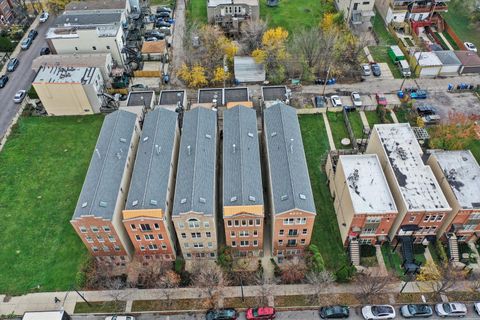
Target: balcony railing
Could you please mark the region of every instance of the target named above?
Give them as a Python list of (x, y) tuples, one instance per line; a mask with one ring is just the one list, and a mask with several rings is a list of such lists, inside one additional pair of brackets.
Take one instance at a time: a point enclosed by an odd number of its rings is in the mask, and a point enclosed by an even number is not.
[(432, 6), (430, 5), (421, 6), (417, 5), (419, 6), (413, 6), (410, 11), (412, 13), (422, 13), (429, 12), (432, 8)]
[(297, 233), (295, 234), (287, 234), (287, 237), (297, 237), (301, 234)]

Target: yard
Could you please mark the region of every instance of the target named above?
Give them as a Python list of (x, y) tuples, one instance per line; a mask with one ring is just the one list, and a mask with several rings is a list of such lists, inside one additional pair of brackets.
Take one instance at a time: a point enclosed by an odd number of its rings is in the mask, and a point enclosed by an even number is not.
[(77, 274), (87, 259), (87, 251), (69, 223), (78, 197), (103, 118), (102, 116), (84, 116), (80, 117), (37, 117), (21, 118), (0, 155), (0, 216), (2, 223), (0, 258), (0, 293), (20, 294), (37, 290), (42, 291), (67, 290), (74, 283)]
[(361, 139), (363, 136), (363, 124), (359, 112), (349, 112), (348, 115), (349, 121), (356, 139)]
[(328, 153), (329, 147), (325, 126), (322, 115), (303, 115), (299, 116), (300, 123), (307, 162), (317, 213), (311, 243), (318, 246), (327, 266), (330, 270), (337, 271), (337, 276), (341, 281), (346, 277), (344, 272), (341, 277), (339, 270), (348, 270), (349, 261), (345, 250), (342, 244), (332, 200), (328, 186), (327, 177), (324, 171), (323, 167)]
[(193, 23), (193, 22), (197, 22), (201, 24), (206, 24), (207, 22), (207, 1), (205, 0), (192, 0), (188, 1), (187, 6), (186, 17), (187, 25)]
[(400, 71), (397, 66), (396, 66), (388, 55), (388, 50), (389, 46), (383, 45), (385, 46), (369, 46), (368, 48), (375, 62), (378, 62), (387, 63), (392, 73), (394, 78), (399, 79), (403, 78), (400, 72)]
[(373, 30), (379, 42), (379, 45), (385, 46), (386, 45), (395, 45), (396, 43), (395, 38), (391, 35), (384, 22), (381, 16), (375, 8), (375, 15), (372, 19)]
[(404, 271), (401, 266), (402, 262), (402, 260), (400, 256), (396, 251), (392, 252), (393, 248), (389, 245), (388, 244), (384, 244), (381, 248), (382, 253), (387, 270), (388, 270), (392, 272), (398, 276), (402, 278)]
[(347, 149), (350, 147), (348, 146), (342, 146), (341, 141), (344, 138), (349, 138), (348, 132), (346, 127), (345, 124), (344, 119), (343, 112), (327, 112), (327, 115), (332, 133), (335, 145), (337, 149)]
[(318, 26), (324, 14), (328, 12), (335, 12), (333, 2), (324, 0), (280, 0), (278, 7), (268, 7), (265, 0), (260, 0), (260, 16), (262, 20), (267, 21), (269, 27), (282, 27), (289, 31), (290, 35), (295, 30), (303, 28), (309, 28)]
[(466, 41), (474, 43), (480, 49), (480, 28), (477, 24), (476, 26), (470, 23), (469, 16), (470, 11), (464, 1), (454, 0), (449, 3), (449, 8), (448, 12), (444, 13), (443, 16), (447, 22), (453, 29), (462, 41)]

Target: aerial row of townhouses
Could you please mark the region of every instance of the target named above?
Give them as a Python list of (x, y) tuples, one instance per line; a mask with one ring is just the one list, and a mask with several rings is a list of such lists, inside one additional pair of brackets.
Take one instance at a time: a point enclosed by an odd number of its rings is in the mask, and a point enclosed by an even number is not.
[(185, 112), (181, 129), (177, 113), (164, 108), (158, 108), (145, 114), (141, 129), (138, 115), (121, 109), (106, 116), (96, 144), (85, 180), (71, 223), (91, 254), (101, 261), (122, 265), (134, 255), (142, 256), (145, 260), (152, 259), (174, 260), (180, 253), (185, 259), (200, 258), (216, 258), (221, 237), (237, 256), (262, 256), (267, 249), (280, 258), (302, 253), (310, 241), (316, 213), (296, 110), (280, 102), (263, 112), (263, 134), (259, 135), (256, 110), (242, 106), (236, 106), (222, 112), (223, 127), (216, 111), (200, 107)]

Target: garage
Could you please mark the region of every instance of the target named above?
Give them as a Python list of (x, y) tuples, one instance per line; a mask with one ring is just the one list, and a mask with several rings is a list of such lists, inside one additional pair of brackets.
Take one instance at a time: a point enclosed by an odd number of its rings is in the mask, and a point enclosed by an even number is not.
[(442, 67), (442, 63), (434, 52), (415, 52), (415, 58), (414, 62), (415, 62), (414, 72), (418, 77), (431, 78), (438, 76), (440, 72)]
[(461, 66), (461, 63), (453, 51), (449, 51), (445, 50), (446, 51), (436, 51), (434, 52), (442, 63), (442, 66), (439, 75), (442, 76), (457, 76)]
[(469, 51), (454, 51), (455, 54), (462, 64), (460, 68), (460, 74), (475, 73), (480, 73), (480, 58), (477, 54), (477, 53)]

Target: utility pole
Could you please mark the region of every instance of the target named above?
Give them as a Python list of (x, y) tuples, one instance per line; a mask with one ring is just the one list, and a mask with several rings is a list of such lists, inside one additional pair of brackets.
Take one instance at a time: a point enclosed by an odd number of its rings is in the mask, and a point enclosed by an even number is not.
[[(328, 79), (330, 71), (330, 65), (329, 65), (324, 83), (323, 89), (322, 92), (322, 98), (325, 100), (326, 100), (325, 96), (325, 92)], [(328, 103), (329, 102), (325, 101), (326, 102), (326, 111), (328, 111)]]

